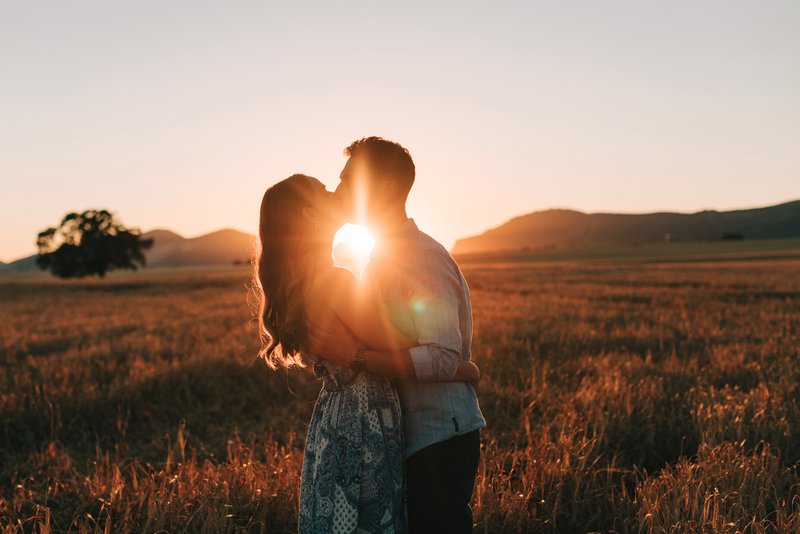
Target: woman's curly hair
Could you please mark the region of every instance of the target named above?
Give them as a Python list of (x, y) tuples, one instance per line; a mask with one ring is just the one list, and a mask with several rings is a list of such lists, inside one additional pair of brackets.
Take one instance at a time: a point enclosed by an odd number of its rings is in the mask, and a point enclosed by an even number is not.
[(272, 369), (280, 367), (304, 366), (302, 355), (307, 339), (305, 301), (310, 280), (309, 267), (307, 263), (308, 255), (317, 244), (314, 239), (313, 228), (301, 215), (303, 207), (311, 206), (316, 179), (300, 174), (296, 174), (269, 188), (263, 196), (260, 211), (259, 236), (254, 262), (254, 282), (258, 303), (259, 336), (261, 341), (260, 354)]

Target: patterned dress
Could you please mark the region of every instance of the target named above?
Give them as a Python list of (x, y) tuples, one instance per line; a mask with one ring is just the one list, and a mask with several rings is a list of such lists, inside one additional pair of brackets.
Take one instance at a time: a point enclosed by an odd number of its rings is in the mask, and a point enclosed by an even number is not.
[(315, 373), (324, 382), (315, 406), (306, 439), (301, 481), (299, 511), (299, 533), (407, 533), (405, 498), (404, 457), (401, 412), (397, 391), (389, 378), (318, 363), (313, 366)]

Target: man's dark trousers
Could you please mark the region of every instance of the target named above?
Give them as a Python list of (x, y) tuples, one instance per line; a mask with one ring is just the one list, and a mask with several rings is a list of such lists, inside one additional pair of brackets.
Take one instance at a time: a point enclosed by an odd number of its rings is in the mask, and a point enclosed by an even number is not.
[(469, 504), (474, 487), (480, 453), (479, 429), (429, 446), (411, 455), (406, 461), (407, 489), (409, 528), (411, 534), (440, 533), (472, 533), (473, 516)]

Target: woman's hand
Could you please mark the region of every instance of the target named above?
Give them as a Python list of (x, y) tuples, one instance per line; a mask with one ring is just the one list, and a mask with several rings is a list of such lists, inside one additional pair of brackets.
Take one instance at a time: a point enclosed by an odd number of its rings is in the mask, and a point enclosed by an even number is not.
[(352, 362), (355, 356), (358, 346), (357, 342), (350, 332), (338, 321), (334, 321), (331, 326), (332, 330), (326, 330), (309, 320), (307, 321), (308, 329), (308, 347), (312, 354), (339, 366), (348, 367)]
[(462, 381), (471, 383), (475, 389), (477, 389), (481, 374), (479, 368), (471, 361), (461, 361), (454, 376), (450, 381)]

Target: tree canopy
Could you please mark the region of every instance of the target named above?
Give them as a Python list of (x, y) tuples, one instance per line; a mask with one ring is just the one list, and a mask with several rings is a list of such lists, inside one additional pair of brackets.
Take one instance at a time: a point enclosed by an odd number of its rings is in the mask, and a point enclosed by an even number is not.
[(70, 278), (96, 275), (103, 278), (108, 271), (116, 269), (137, 270), (137, 263), (143, 266), (147, 263), (143, 252), (154, 244), (152, 239), (143, 239), (138, 228), (127, 228), (108, 211), (91, 209), (80, 213), (70, 213), (65, 216), (58, 227), (52, 227), (38, 233), (37, 246), (39, 251), (36, 261), (38, 267), (62, 278)]

